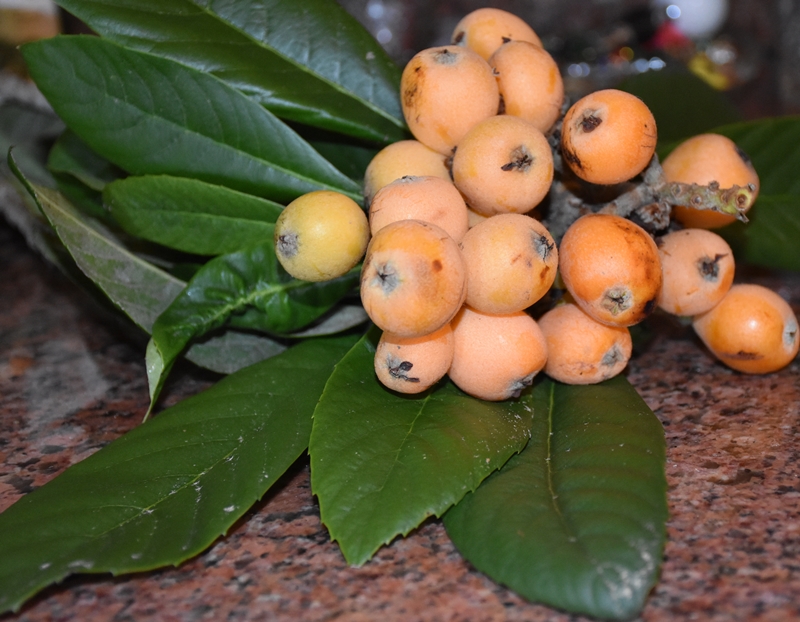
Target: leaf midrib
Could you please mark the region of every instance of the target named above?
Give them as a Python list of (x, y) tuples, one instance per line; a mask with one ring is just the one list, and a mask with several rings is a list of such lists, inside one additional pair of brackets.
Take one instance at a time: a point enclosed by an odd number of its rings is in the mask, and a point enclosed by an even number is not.
[[(212, 143), (222, 150), (236, 154), (243, 154), (266, 167), (273, 169), (288, 177), (297, 179), (307, 183), (343, 193), (359, 202), (363, 199), (359, 194), (339, 186), (335, 186), (330, 184), (269, 161), (258, 155), (249, 152), (201, 133), (177, 122), (155, 114), (131, 103), (128, 99), (122, 99), (116, 96), (110, 95), (109, 90), (87, 81), (75, 74), (75, 79), (87, 87), (93, 92), (105, 95), (111, 101), (138, 112), (143, 118), (157, 121), (178, 130), (177, 134), (184, 134), (193, 136)], [(196, 69), (172, 60), (190, 74), (191, 79), (204, 92), (206, 91), (192, 74), (199, 73)], [(243, 97), (247, 98), (213, 74), (202, 74), (215, 81), (225, 90), (230, 89)], [(149, 52), (137, 51), (135, 52), (161, 61), (166, 60)], [(308, 146), (308, 148), (317, 153), (311, 146), (298, 135), (292, 133), (297, 140)], [(334, 172), (341, 174), (345, 179), (349, 179), (320, 155), (320, 158), (329, 164)], [(258, 106), (261, 114), (272, 115), (264, 107)], [(96, 62), (91, 55), (83, 51), (86, 56), (97, 66)], [(147, 84), (142, 74), (137, 72), (138, 79)], [(282, 123), (276, 116), (277, 123)], [(287, 131), (292, 132), (287, 126)], [(127, 129), (133, 129), (133, 125)]]

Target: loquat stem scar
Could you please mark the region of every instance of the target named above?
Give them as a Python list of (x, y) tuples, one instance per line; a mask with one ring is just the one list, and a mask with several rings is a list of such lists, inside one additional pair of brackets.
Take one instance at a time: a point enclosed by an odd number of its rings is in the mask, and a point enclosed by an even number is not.
[(372, 286), (380, 288), (384, 294), (390, 294), (399, 285), (401, 280), (395, 268), (389, 261), (383, 264), (375, 266), (375, 276), (371, 281)]
[(287, 258), (294, 257), (298, 252), (299, 246), (297, 233), (288, 232), (279, 235), (277, 240), (276, 249), (281, 255)]
[(391, 355), (387, 357), (387, 367), (390, 375), (394, 378), (408, 382), (415, 383), (419, 383), (420, 379), (417, 377), (409, 377), (408, 372), (413, 368), (413, 364), (409, 361), (401, 361), (396, 357)]
[(708, 281), (715, 282), (719, 279), (719, 261), (728, 255), (726, 254), (718, 254), (713, 258), (705, 256), (698, 260), (696, 265), (699, 272), (703, 279)]

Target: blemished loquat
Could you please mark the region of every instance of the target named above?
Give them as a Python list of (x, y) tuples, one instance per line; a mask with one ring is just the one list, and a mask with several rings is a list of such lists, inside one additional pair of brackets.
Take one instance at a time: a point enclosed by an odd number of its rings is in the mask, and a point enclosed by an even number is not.
[(542, 332), (533, 318), (524, 312), (499, 315), (481, 313), (464, 305), (452, 322), (454, 337), (454, 357), (447, 375), (462, 391), (480, 399), (497, 401), (518, 397), (523, 389), (531, 384), (537, 373), (544, 367), (547, 357), (546, 341)]
[(577, 176), (590, 183), (612, 185), (632, 179), (646, 168), (653, 156), (657, 141), (656, 122), (650, 110), (642, 100), (632, 94), (616, 89), (604, 89), (586, 95), (571, 106), (563, 119), (561, 142), (561, 149), (564, 160)]
[(559, 250), (560, 274), (567, 289), (581, 308), (597, 321), (615, 326), (630, 326), (641, 321), (655, 309), (662, 282), (662, 273), (657, 246), (646, 230), (631, 221), (616, 215), (594, 213), (581, 216), (565, 231)]
[(538, 323), (547, 341), (548, 357), (544, 372), (553, 379), (568, 384), (593, 384), (607, 380), (619, 374), (626, 366), (632, 354), (632, 340), (628, 327), (610, 326), (598, 322), (586, 314), (574, 303), (568, 302), (554, 307), (539, 318)]
[(474, 124), (497, 113), (499, 104), (499, 93), (497, 83), (491, 68), (486, 61), (470, 49), (453, 45), (430, 48), (419, 52), (406, 64), (401, 76), (401, 105), (406, 122), (415, 139), (434, 150), (448, 156)]
[[(757, 190), (752, 200), (755, 201), (759, 187), (759, 178), (748, 156), (731, 139), (718, 134), (708, 133), (695, 136), (683, 142), (664, 158), (662, 166), (667, 181), (707, 185), (715, 180), (722, 189), (753, 184)], [(713, 229), (735, 222), (735, 216), (708, 210), (699, 210), (686, 206), (675, 206), (672, 211), (672, 217), (686, 227), (692, 228)]]
[(541, 46), (541, 40), (532, 28), (522, 19), (516, 15), (500, 9), (488, 7), (483, 7), (475, 10), (467, 14), (457, 23), (452, 34), (451, 42), (457, 45), (464, 46), (475, 51), (483, 58), (487, 59), (504, 43), (511, 40), (525, 41)]
[(710, 310), (695, 317), (692, 324), (695, 331), (716, 358), (732, 369), (749, 374), (762, 374), (777, 371), (789, 364), (797, 355), (800, 342), (798, 331), (798, 320), (791, 307), (780, 295), (763, 286), (751, 284), (737, 284), (732, 286), (720, 302)]
[(526, 213), (538, 205), (547, 194), (554, 177), (554, 168), (551, 148), (543, 133), (532, 124), (520, 118), (507, 115), (497, 115), (479, 122), (470, 129), (459, 144), (452, 162), (452, 174), (455, 185), (464, 196), (467, 205), (475, 211), (488, 216), (503, 213)]
[(385, 186), (375, 195), (369, 209), (369, 218), (370, 228), (373, 235), (384, 226), (399, 220), (414, 219), (432, 223), (444, 229), (456, 242), (460, 242), (469, 228), (469, 218), (466, 205), (460, 193), (450, 180), (434, 176), (406, 176), (396, 180)]
[(522, 214), (500, 214), (486, 219), (469, 230), (462, 241), (461, 247), (467, 271), (467, 304), (474, 309), (485, 313), (506, 314), (524, 310), (542, 298), (554, 282), (558, 265), (558, 253), (555, 242), (549, 232), (541, 222)]
[(388, 388), (401, 393), (412, 394), (423, 392), (435, 384), (445, 376), (452, 362), (454, 350), (454, 340), (452, 328), (449, 323), (433, 333), (418, 337), (404, 338), (387, 332), (383, 333), (377, 346), (374, 361), (375, 372), (380, 382)]
[(416, 140), (409, 139), (392, 143), (380, 150), (372, 159), (365, 170), (364, 179), (364, 195), (366, 204), (369, 205), (373, 197), (381, 188), (398, 179), (405, 176), (435, 176), (450, 180), (449, 170), (446, 164), (446, 157), (440, 153), (431, 149)]
[(564, 99), (564, 85), (558, 65), (551, 55), (541, 47), (528, 41), (512, 41), (505, 42), (488, 60), (496, 75), (501, 99), (501, 108), (504, 114), (520, 117), (531, 123), (541, 131), (546, 132), (550, 129), (559, 117)]
[(681, 316), (693, 316), (707, 311), (717, 304), (729, 290), (733, 282), (735, 267), (733, 252), (727, 242), (714, 232), (703, 229), (683, 229), (671, 232), (659, 238), (657, 242), (663, 277), (663, 283), (658, 299), (658, 306), (666, 312)]
[(466, 268), (458, 245), (446, 232), (436, 225), (417, 220), (402, 220), (386, 225), (373, 236), (368, 246), (362, 269), (360, 293), (363, 306), (370, 319), (381, 329), (402, 337), (417, 337), (432, 333), (448, 323), (458, 311), (466, 297)]
[(312, 281), (330, 280), (344, 274), (356, 265), (363, 256), (369, 240), (369, 227), (367, 217), (359, 205), (347, 196), (334, 191), (320, 190), (306, 193), (288, 204), (277, 219), (274, 232), (274, 239), (277, 258), (286, 271), (297, 279)]

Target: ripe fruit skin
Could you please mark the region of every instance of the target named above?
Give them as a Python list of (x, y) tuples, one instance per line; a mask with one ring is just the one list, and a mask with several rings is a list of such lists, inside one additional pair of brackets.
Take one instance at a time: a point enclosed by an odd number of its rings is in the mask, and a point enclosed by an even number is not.
[(620, 326), (630, 326), (642, 320), (654, 310), (662, 282), (662, 273), (656, 244), (645, 230), (629, 220), (618, 216), (605, 214), (587, 214), (576, 220), (564, 234), (559, 251), (560, 273), (566, 287), (577, 303), (588, 315), (605, 324)]
[(360, 206), (347, 196), (333, 191), (319, 190), (304, 194), (287, 205), (276, 221), (274, 237), (277, 258), (286, 271), (297, 279), (312, 281), (330, 280), (344, 274), (356, 265), (363, 256), (369, 240), (369, 227), (367, 218)]
[(449, 323), (440, 329), (429, 335), (413, 338), (402, 338), (384, 331), (376, 348), (374, 363), (376, 374), (381, 383), (388, 388), (406, 394), (415, 394), (426, 390), (445, 376), (452, 362), (454, 350), (454, 341), (452, 328)]
[(374, 323), (383, 330), (404, 337), (417, 337), (434, 332), (450, 321), (463, 303), (466, 293), (466, 269), (457, 243), (438, 226), (416, 220), (404, 220), (389, 224), (375, 234), (369, 244), (363, 266), (361, 280), (361, 299), (365, 310)]
[(763, 286), (750, 284), (737, 284), (732, 287), (721, 301), (710, 310), (695, 317), (693, 323), (694, 330), (713, 354), (726, 365), (738, 371), (754, 374), (763, 374), (779, 370), (789, 364), (797, 354), (800, 341), (798, 334), (798, 321), (789, 304), (775, 292)]
[(559, 67), (551, 55), (540, 46), (524, 41), (509, 41), (496, 50), (489, 59), (489, 63), (496, 73), (504, 114), (520, 117), (531, 123), (542, 132), (547, 132), (559, 117), (564, 98), (564, 87)]
[(475, 310), (495, 314), (506, 314), (524, 310), (539, 300), (549, 289), (553, 283), (557, 272), (558, 256), (555, 241), (542, 223), (526, 215), (518, 214), (500, 214), (487, 219), (469, 230), (462, 241), (461, 248), (467, 270), (467, 294), (466, 303)]
[(545, 373), (555, 380), (569, 384), (594, 384), (614, 377), (624, 369), (630, 359), (632, 352), (632, 340), (628, 328), (604, 325), (596, 321), (584, 313), (576, 304), (566, 303), (557, 306), (547, 312), (539, 319), (538, 323), (547, 341), (548, 359), (544, 369)]
[(445, 156), (438, 152), (433, 150), (416, 140), (403, 140), (391, 144), (383, 148), (375, 155), (366, 168), (364, 180), (364, 197), (368, 206), (375, 194), (383, 187), (395, 180), (405, 176), (436, 176), (450, 181), (449, 171), (445, 161)]
[(464, 196), (468, 206), (477, 212), (488, 216), (501, 213), (526, 213), (539, 204), (549, 191), (554, 175), (552, 153), (546, 138), (536, 127), (521, 118), (505, 115), (498, 115), (476, 123), (459, 144), (452, 163), (452, 172), (454, 183)]
[(536, 322), (524, 312), (501, 315), (482, 314), (465, 305), (452, 322), (455, 344), (453, 361), (448, 374), (450, 378), (462, 391), (480, 399), (496, 401), (517, 397), (523, 389), (531, 384), (534, 377), (544, 367), (547, 357), (546, 341)]
[(605, 89), (588, 94), (570, 107), (563, 120), (561, 147), (564, 159), (575, 174), (586, 181), (597, 184), (615, 184), (629, 180), (644, 170), (652, 158), (657, 143), (657, 133), (655, 120), (647, 105), (634, 95), (615, 89)]
[[(668, 181), (706, 185), (713, 181), (718, 182), (721, 188), (729, 188), (735, 185), (742, 186), (753, 183), (759, 189), (759, 178), (748, 156), (730, 139), (724, 136), (715, 134), (701, 134), (686, 140), (673, 150), (662, 162), (662, 167)], [(706, 210), (698, 210), (684, 206), (676, 206), (672, 212), (673, 218), (687, 227), (709, 229), (719, 228), (735, 221), (735, 216)]]
[(370, 206), (369, 213), (370, 230), (373, 235), (384, 226), (399, 220), (414, 219), (432, 223), (442, 228), (457, 242), (461, 241), (468, 229), (469, 218), (466, 205), (460, 193), (451, 181), (433, 176), (407, 176), (396, 180), (381, 189), (375, 196)]
[(658, 298), (658, 307), (669, 313), (682, 316), (693, 316), (707, 311), (717, 304), (729, 290), (734, 279), (735, 265), (733, 253), (726, 241), (718, 235), (705, 229), (684, 229), (668, 233), (659, 239), (657, 244), (662, 268), (663, 280), (662, 288)]
[(491, 68), (486, 61), (471, 50), (457, 46), (443, 46), (424, 50), (416, 54), (407, 64), (402, 72), (400, 89), (402, 110), (409, 129), (417, 140), (432, 149), (448, 156), (467, 132), (475, 123), (497, 113), (499, 102), (499, 93), (497, 84)]
[(515, 40), (526, 41), (541, 46), (541, 40), (535, 32), (524, 20), (513, 14), (499, 9), (486, 7), (475, 10), (467, 14), (459, 21), (454, 29), (451, 40), (453, 44), (461, 45), (473, 50), (486, 60), (507, 40)]

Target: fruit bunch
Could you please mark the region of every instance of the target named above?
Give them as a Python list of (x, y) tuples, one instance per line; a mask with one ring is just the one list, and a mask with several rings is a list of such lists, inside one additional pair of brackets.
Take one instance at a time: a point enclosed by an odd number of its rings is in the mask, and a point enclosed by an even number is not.
[[(656, 156), (657, 130), (652, 113), (639, 98), (612, 88), (589, 94), (567, 108), (559, 69), (533, 30), (520, 18), (498, 9), (483, 8), (469, 14), (455, 27), (451, 45), (422, 50), (409, 61), (402, 74), (400, 95), (405, 119), (414, 139), (397, 142), (379, 151), (367, 168), (363, 187), (368, 219), (354, 202), (329, 192), (310, 193), (287, 206), (276, 226), (276, 249), (282, 265), (297, 278), (319, 280), (340, 276), (362, 260), (361, 299), (368, 316), (383, 332), (375, 354), (375, 374), (386, 387), (405, 394), (422, 392), (446, 375), (466, 393), (485, 400), (501, 400), (516, 396), (541, 371), (564, 383), (587, 384), (609, 379), (624, 369), (633, 351), (629, 329), (659, 308), (666, 313), (692, 318), (692, 326), (713, 354), (730, 367), (747, 373), (767, 373), (785, 366), (798, 354), (798, 322), (788, 304), (775, 293), (756, 285), (733, 285), (734, 257), (725, 240), (711, 230), (743, 216), (757, 196), (758, 176), (746, 156), (726, 137), (710, 134), (694, 137), (676, 148), (660, 165)], [(542, 299), (558, 302), (535, 318), (531, 311)]]

